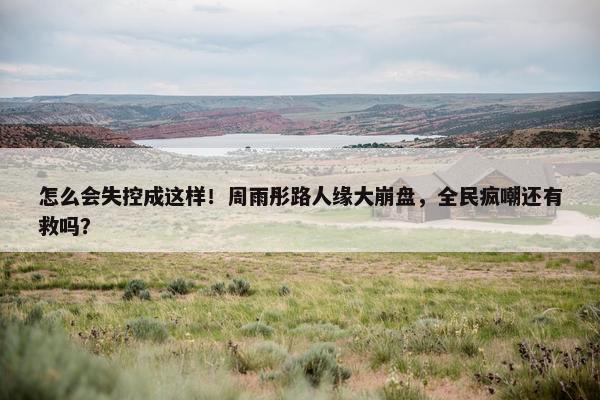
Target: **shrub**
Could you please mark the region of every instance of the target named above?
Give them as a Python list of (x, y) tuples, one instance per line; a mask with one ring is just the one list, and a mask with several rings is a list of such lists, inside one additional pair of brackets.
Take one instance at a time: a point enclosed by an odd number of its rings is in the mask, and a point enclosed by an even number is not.
[(329, 322), (324, 322), (320, 323), (305, 323), (298, 326), (290, 331), (292, 334), (306, 337), (313, 340), (327, 341), (331, 341), (339, 339), (348, 335), (348, 332), (336, 325)]
[(27, 315), (25, 320), (25, 324), (29, 325), (33, 325), (39, 322), (43, 319), (44, 313), (42, 306), (39, 303), (34, 305)]
[(227, 348), (230, 356), (231, 365), (232, 369), (242, 374), (246, 374), (251, 368), (250, 363), (246, 354), (239, 349), (239, 345), (229, 340), (227, 344)]
[(421, 387), (410, 381), (405, 381), (400, 379), (395, 369), (394, 368), (388, 377), (384, 386), (381, 391), (382, 400), (427, 400), (428, 398)]
[(163, 342), (170, 336), (165, 326), (162, 322), (152, 319), (143, 317), (127, 321), (126, 328), (134, 337), (140, 340), (149, 340), (157, 342)]
[(261, 342), (252, 346), (248, 351), (242, 351), (237, 344), (229, 341), (228, 346), (230, 366), (237, 372), (244, 373), (251, 371), (271, 370), (281, 366), (288, 356), (287, 350), (275, 342)]
[(3, 277), (5, 281), (9, 281), (11, 277), (12, 271), (10, 265), (11, 264), (5, 264), (3, 268)]
[(600, 345), (594, 340), (584, 345), (579, 345), (568, 351), (556, 349), (540, 343), (532, 345), (524, 342), (518, 344), (518, 348), (520, 359), (520, 365), (507, 364), (508, 371), (499, 372), (476, 373), (475, 377), (478, 382), (487, 386), (490, 393), (497, 391), (500, 399), (526, 399), (555, 400), (590, 399), (596, 399), (600, 382), (600, 371), (598, 365), (594, 362), (600, 355)]
[(210, 288), (210, 293), (213, 295), (222, 295), (226, 293), (225, 283), (223, 282), (217, 282), (213, 284), (212, 284)]
[(251, 294), (250, 285), (249, 281), (245, 279), (241, 278), (234, 278), (228, 286), (228, 292), (231, 294), (241, 296), (247, 296)]
[(273, 369), (281, 366), (281, 364), (287, 359), (288, 354), (285, 348), (277, 343), (269, 341), (260, 342), (252, 346), (248, 352), (248, 361), (250, 369), (256, 371), (256, 370)]
[(119, 371), (109, 365), (106, 359), (94, 356), (70, 342), (66, 334), (60, 330), (45, 330), (41, 325), (27, 326), (19, 322), (0, 327), (0, 399), (98, 399), (119, 398), (117, 391)]
[(581, 261), (576, 263), (575, 266), (576, 269), (580, 270), (595, 271), (595, 269), (594, 262), (591, 260), (584, 260), (586, 261)]
[(31, 275), (31, 278), (32, 282), (38, 282), (42, 281), (43, 277), (44, 276), (40, 273), (35, 273)]
[(559, 261), (561, 260), (550, 260), (546, 262), (546, 268), (551, 269), (556, 269), (561, 267), (562, 265), (563, 264)]
[(586, 304), (581, 307), (578, 312), (578, 315), (581, 319), (598, 323), (600, 323), (600, 300), (599, 302)]
[(274, 333), (274, 329), (267, 325), (260, 322), (253, 322), (244, 325), (240, 328), (241, 332), (245, 335), (250, 336), (256, 336), (260, 335), (264, 337), (270, 337)]
[(122, 368), (115, 360), (95, 355), (76, 345), (62, 329), (49, 329), (44, 325), (27, 326), (21, 322), (4, 320), (0, 317), (0, 399), (23, 400), (31, 399), (48, 400), (64, 399), (68, 400), (87, 399), (85, 400), (158, 399), (204, 400), (211, 399), (236, 400), (249, 399), (241, 393), (240, 388), (229, 381), (222, 372), (204, 369), (196, 362), (186, 363), (186, 372), (189, 363), (189, 373), (182, 374), (179, 357), (154, 358), (158, 353), (156, 346), (148, 346), (135, 353), (147, 360), (152, 357), (152, 362), (142, 362), (135, 366), (127, 365), (127, 369)]
[[(141, 298), (140, 295), (141, 292), (146, 291), (146, 285), (144, 281), (139, 279), (135, 279), (128, 281), (124, 289), (123, 299), (127, 300), (131, 300), (135, 297)], [(149, 299), (149, 292), (148, 297)]]
[(143, 289), (145, 290), (140, 291), (138, 297), (142, 300), (150, 300), (151, 298), (150, 293), (147, 289)]
[(372, 361), (373, 367), (378, 367), (383, 364), (385, 364), (400, 356), (403, 350), (404, 344), (404, 339), (401, 332), (395, 330), (387, 329), (371, 335), (367, 338), (370, 349), (370, 353), (372, 353)]
[(73, 318), (73, 314), (69, 311), (65, 309), (61, 308), (50, 312), (45, 315), (44, 319), (51, 323), (63, 324), (64, 323)]
[(347, 368), (342, 366), (337, 363), (337, 352), (332, 343), (317, 343), (310, 347), (308, 351), (297, 357), (288, 360), (284, 365), (283, 369), (285, 374), (293, 376), (299, 374), (303, 375), (312, 386), (316, 387), (325, 382), (329, 382), (335, 385), (340, 384), (351, 377), (351, 371)]
[(192, 285), (191, 283), (182, 278), (177, 278), (169, 283), (167, 287), (168, 290), (174, 294), (179, 295), (184, 295), (188, 293), (189, 293), (190, 289), (191, 289)]
[(279, 287), (278, 291), (278, 295), (281, 296), (286, 296), (290, 294), (291, 292), (290, 288), (286, 285), (283, 285)]

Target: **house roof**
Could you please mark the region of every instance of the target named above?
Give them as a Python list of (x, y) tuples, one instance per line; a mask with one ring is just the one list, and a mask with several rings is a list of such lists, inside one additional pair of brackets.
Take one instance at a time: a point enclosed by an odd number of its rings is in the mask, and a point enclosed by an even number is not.
[(514, 159), (502, 159), (496, 160), (484, 158), (477, 154), (469, 154), (458, 161), (446, 170), (436, 172), (432, 174), (416, 176), (409, 176), (401, 178), (422, 198), (429, 198), (448, 185), (455, 190), (468, 186), (474, 186), (484, 178), (494, 172), (498, 172), (521, 186), (540, 186), (545, 187), (556, 186), (556, 182), (552, 168), (540, 160)]
[[(411, 176), (407, 176), (400, 179), (410, 186), (417, 195), (422, 198), (429, 198), (436, 194), (447, 185), (434, 174), (428, 174), (430, 175)], [(397, 186), (397, 182), (392, 186)]]

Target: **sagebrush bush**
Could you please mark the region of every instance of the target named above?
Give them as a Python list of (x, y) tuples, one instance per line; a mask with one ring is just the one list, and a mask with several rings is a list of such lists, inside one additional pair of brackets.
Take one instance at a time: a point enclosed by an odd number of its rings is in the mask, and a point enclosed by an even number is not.
[(283, 285), (278, 288), (278, 295), (281, 296), (286, 296), (290, 294), (291, 292), (290, 288), (286, 285)]
[(290, 359), (284, 364), (283, 369), (284, 373), (291, 376), (302, 374), (312, 386), (316, 387), (325, 382), (328, 382), (334, 385), (338, 385), (351, 377), (351, 371), (347, 368), (338, 364), (337, 359), (337, 351), (334, 345), (330, 343), (316, 343), (310, 347), (307, 351), (299, 356)]
[(164, 323), (150, 318), (144, 317), (130, 320), (126, 324), (126, 328), (132, 335), (134, 337), (140, 340), (149, 340), (157, 342), (164, 342), (169, 336), (169, 334)]
[(260, 342), (251, 346), (247, 351), (240, 349), (238, 345), (229, 340), (228, 345), (230, 367), (237, 372), (244, 373), (251, 371), (259, 371), (272, 370), (280, 367), (287, 358), (288, 354), (285, 348), (278, 344), (273, 342)]
[(25, 320), (25, 324), (29, 325), (33, 325), (39, 322), (43, 319), (44, 313), (43, 307), (40, 303), (36, 303), (28, 313), (26, 316)]
[(246, 279), (240, 278), (235, 278), (228, 284), (228, 292), (231, 294), (241, 296), (247, 296), (251, 294), (251, 287), (250, 283)]
[(372, 356), (372, 361), (373, 367), (378, 367), (391, 361), (401, 355), (404, 347), (404, 337), (400, 331), (389, 329), (387, 329), (380, 332), (374, 333), (367, 338)]
[(7, 324), (0, 321), (0, 350), (0, 399), (22, 400), (31, 399), (41, 400), (48, 399), (98, 399), (117, 398), (118, 371), (111, 367), (105, 359), (93, 356), (70, 342), (66, 334), (59, 330), (48, 330), (39, 325), (28, 326), (18, 322)]
[(597, 399), (600, 392), (600, 367), (596, 361), (600, 358), (600, 344), (595, 340), (584, 344), (576, 345), (570, 350), (558, 349), (542, 343), (533, 344), (522, 342), (517, 345), (520, 359), (520, 365), (506, 364), (507, 370), (501, 371), (483, 371), (475, 374), (475, 379), (481, 384), (486, 385), (491, 393), (498, 392), (499, 398), (508, 400), (527, 399), (552, 400)]
[(283, 362), (288, 358), (288, 352), (284, 347), (277, 343), (269, 341), (258, 342), (249, 348), (248, 355), (249, 364), (254, 371), (268, 369), (274, 369), (280, 367)]
[(222, 295), (226, 293), (226, 289), (225, 284), (224, 282), (217, 282), (213, 284), (212, 284), (210, 288), (210, 293), (213, 295)]
[(167, 357), (159, 360), (153, 357), (156, 362), (148, 362), (148, 352), (152, 353), (153, 347), (141, 349), (138, 355), (144, 361), (133, 366), (129, 365), (125, 369), (114, 360), (92, 354), (75, 344), (62, 328), (50, 329), (45, 324), (26, 325), (18, 321), (7, 321), (0, 318), (0, 400), (139, 400), (160, 400), (167, 399), (190, 400), (249, 400), (253, 398), (242, 394), (240, 388), (232, 384), (223, 373), (201, 369), (199, 364), (186, 365), (186, 368), (192, 368), (194, 379), (190, 378), (181, 372), (181, 363), (177, 357)]
[(312, 340), (327, 341), (333, 341), (348, 336), (348, 332), (337, 325), (327, 322), (322, 322), (320, 323), (304, 323), (299, 325), (290, 331), (291, 334), (305, 337)]
[(575, 264), (575, 268), (581, 270), (594, 271), (595, 269), (594, 262), (591, 260), (585, 260), (583, 261), (578, 262)]
[(54, 310), (48, 313), (44, 316), (44, 319), (51, 323), (63, 324), (73, 319), (73, 314), (68, 310), (62, 308), (60, 309)]
[(142, 296), (147, 297), (146, 299), (149, 299), (149, 294), (146, 284), (143, 280), (139, 279), (134, 279), (129, 281), (128, 281), (124, 289), (123, 299), (130, 300), (136, 297), (144, 299)]
[(381, 400), (427, 400), (429, 399), (424, 392), (422, 386), (418, 385), (411, 381), (401, 379), (397, 373), (396, 369), (392, 369), (386, 380), (384, 387), (381, 390)]
[(142, 300), (150, 300), (151, 298), (150, 292), (146, 289), (143, 290), (138, 293), (138, 297)]
[(192, 286), (191, 282), (189, 282), (182, 278), (178, 278), (173, 280), (168, 284), (167, 289), (174, 294), (179, 295), (183, 295), (187, 294), (191, 290)]
[(260, 335), (264, 337), (268, 337), (272, 336), (274, 332), (273, 328), (263, 323), (259, 322), (252, 322), (241, 326), (240, 330), (244, 335), (249, 336), (256, 336)]
[(581, 319), (598, 323), (600, 323), (600, 301), (595, 303), (589, 303), (582, 306), (578, 311), (578, 315)]

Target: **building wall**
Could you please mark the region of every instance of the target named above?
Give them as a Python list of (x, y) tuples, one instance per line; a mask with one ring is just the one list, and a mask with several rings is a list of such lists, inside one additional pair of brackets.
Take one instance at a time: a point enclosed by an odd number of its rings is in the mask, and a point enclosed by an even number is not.
[[(512, 206), (498, 206), (500, 207), (492, 206), (488, 207), (476, 206), (463, 206), (449, 207), (450, 219), (497, 218), (542, 217), (554, 217), (556, 214), (556, 207), (552, 206), (548, 207), (544, 205), (536, 207)], [(419, 207), (420, 197), (415, 194), (415, 206), (411, 207), (373, 207), (373, 216), (379, 219), (396, 220), (419, 223), (429, 220), (424, 208)], [(505, 176), (497, 172), (493, 172), (485, 177), (474, 185), (479, 188), (491, 186), (498, 187), (502, 187), (517, 186), (518, 184)], [(433, 197), (425, 200), (427, 204), (437, 204), (439, 201), (437, 194)], [(400, 178), (395, 184), (395, 186), (408, 185)], [(457, 204), (461, 200), (457, 196)]]

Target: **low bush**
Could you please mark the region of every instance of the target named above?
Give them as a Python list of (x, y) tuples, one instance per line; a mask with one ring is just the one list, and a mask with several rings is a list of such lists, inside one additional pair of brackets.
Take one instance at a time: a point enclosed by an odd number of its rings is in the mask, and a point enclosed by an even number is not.
[(336, 325), (329, 322), (323, 322), (319, 323), (304, 323), (299, 325), (290, 331), (291, 334), (305, 337), (312, 340), (327, 341), (333, 341), (348, 336), (349, 333), (345, 330)]
[(381, 396), (382, 400), (427, 400), (428, 398), (424, 392), (422, 386), (408, 380), (401, 379), (394, 368), (387, 378), (384, 386), (381, 390)]
[(33, 307), (28, 313), (26, 316), (25, 320), (25, 324), (28, 325), (33, 325), (39, 322), (43, 319), (44, 315), (44, 311), (42, 306), (39, 302), (33, 306)]
[(273, 328), (263, 323), (259, 322), (252, 322), (241, 326), (240, 330), (244, 335), (249, 336), (256, 336), (271, 337), (274, 332)]
[(189, 282), (182, 278), (177, 278), (168, 283), (167, 290), (176, 295), (184, 295), (188, 293), (191, 289), (193, 285)]
[(300, 375), (304, 376), (313, 387), (317, 387), (323, 383), (328, 382), (336, 386), (349, 379), (351, 375), (351, 371), (347, 368), (338, 364), (337, 359), (337, 351), (333, 344), (329, 343), (317, 343), (312, 346), (304, 353), (299, 356), (288, 359), (283, 367), (284, 374), (288, 376), (296, 376)]
[(596, 323), (600, 323), (600, 301), (594, 303), (589, 303), (582, 306), (578, 311), (578, 315), (582, 320), (591, 321)]
[(150, 294), (147, 289), (146, 284), (143, 280), (138, 279), (134, 279), (127, 282), (124, 289), (123, 300), (131, 300), (136, 297), (145, 300), (150, 300)]
[(105, 359), (94, 356), (70, 342), (66, 334), (58, 330), (46, 330), (40, 325), (28, 326), (21, 323), (12, 323), (0, 327), (0, 384), (0, 399), (100, 399), (117, 398), (118, 372)]
[(151, 298), (150, 292), (146, 289), (143, 290), (138, 293), (138, 297), (142, 300), (150, 300)]
[(285, 348), (278, 344), (270, 341), (264, 342), (260, 342), (251, 346), (247, 351), (242, 351), (237, 344), (230, 341), (228, 344), (230, 366), (237, 372), (244, 373), (251, 371), (259, 371), (272, 370), (280, 367), (287, 358), (288, 354)]
[(213, 284), (212, 284), (210, 288), (210, 294), (215, 295), (222, 295), (226, 293), (226, 289), (225, 284), (224, 282), (217, 282)]
[(556, 259), (550, 260), (546, 262), (546, 268), (552, 269), (556, 269), (559, 268), (564, 265), (570, 263), (570, 259), (566, 258), (559, 258), (561, 259)]
[(73, 314), (68, 310), (64, 309), (60, 309), (54, 310), (48, 313), (44, 316), (44, 319), (51, 323), (63, 324), (68, 321), (73, 319)]
[(211, 399), (238, 400), (254, 398), (242, 394), (240, 388), (230, 382), (222, 372), (203, 369), (194, 363), (186, 364), (186, 368), (190, 368), (192, 376), (181, 373), (181, 359), (173, 357), (148, 362), (148, 352), (152, 354), (152, 347), (142, 349), (144, 362), (134, 366), (128, 365), (125, 369), (115, 360), (95, 355), (72, 342), (64, 330), (58, 328), (51, 329), (45, 324), (26, 325), (16, 320), (8, 321), (0, 317), (0, 400), (58, 400), (119, 400), (123, 399), (138, 400), (178, 399), (185, 400), (206, 400)]
[(127, 321), (126, 328), (136, 339), (143, 340), (148, 340), (156, 342), (163, 342), (170, 336), (165, 326), (162, 322), (149, 318), (143, 317)]
[(595, 269), (594, 262), (591, 260), (586, 260), (575, 263), (575, 267), (576, 269), (580, 270), (595, 271)]
[(247, 296), (251, 294), (251, 288), (250, 283), (246, 279), (240, 278), (235, 278), (228, 284), (228, 292), (231, 294), (241, 296)]
[(281, 296), (286, 296), (290, 294), (291, 292), (290, 288), (286, 285), (283, 285), (278, 288), (278, 295)]
[(600, 368), (596, 361), (600, 356), (600, 344), (596, 341), (576, 346), (571, 350), (564, 351), (538, 343), (533, 345), (523, 342), (518, 345), (520, 364), (506, 363), (507, 371), (493, 371), (476, 373), (475, 378), (479, 383), (487, 386), (490, 393), (498, 393), (499, 398), (508, 400), (525, 399), (554, 400), (597, 399), (600, 387)]

